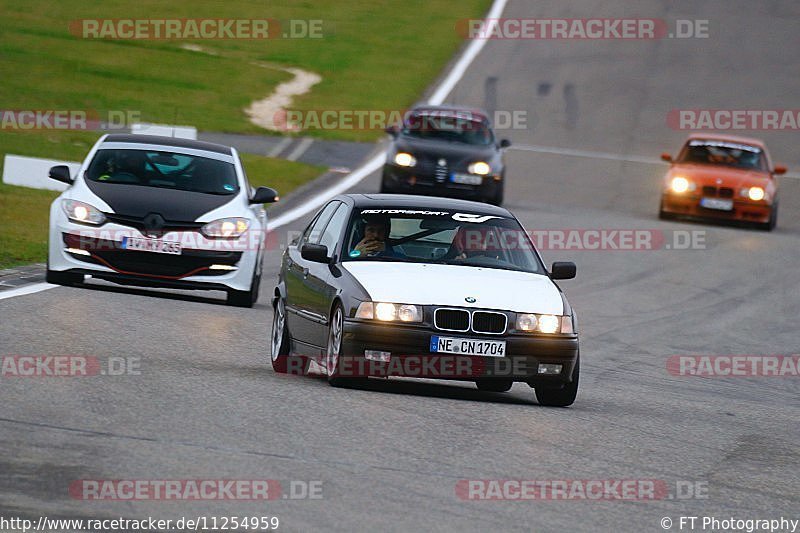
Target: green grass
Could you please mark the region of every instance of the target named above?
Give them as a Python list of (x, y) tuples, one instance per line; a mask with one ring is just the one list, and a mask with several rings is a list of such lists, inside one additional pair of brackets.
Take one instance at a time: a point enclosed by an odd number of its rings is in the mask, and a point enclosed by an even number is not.
[[(57, 192), (8, 185), (0, 183), (0, 269), (8, 268), (19, 265), (46, 261), (49, 217), (49, 206), (59, 193)], [(254, 186), (269, 186), (275, 188), (282, 195), (286, 195), (297, 187), (320, 175), (324, 168), (289, 161), (245, 154), (241, 157), (250, 182)]]
[[(0, 28), (0, 72), (5, 73), (0, 89), (0, 109), (62, 109), (97, 110), (103, 117), (110, 109), (137, 112), (144, 121), (195, 125), (199, 130), (253, 133), (264, 131), (249, 123), (244, 110), (251, 102), (269, 95), (277, 84), (291, 77), (281, 70), (256, 66), (255, 62), (308, 69), (321, 75), (324, 80), (292, 105), (298, 110), (377, 110), (402, 109), (413, 103), (441, 70), (461, 42), (454, 26), (459, 19), (483, 16), (490, 0), (430, 0), (400, 1), (323, 0), (312, 2), (265, 3), (261, 0), (222, 2), (218, 0), (178, 0), (171, 2), (151, 0), (131, 0), (49, 2), (0, 0), (4, 21)], [(207, 18), (323, 20), (323, 38), (307, 39), (159, 41), (82, 39), (70, 33), (69, 22), (81, 19), (127, 19)], [(373, 140), (383, 135), (381, 131), (332, 130), (308, 132), (313, 135), (355, 140)], [(213, 56), (181, 49), (183, 43), (197, 44), (220, 54)]]

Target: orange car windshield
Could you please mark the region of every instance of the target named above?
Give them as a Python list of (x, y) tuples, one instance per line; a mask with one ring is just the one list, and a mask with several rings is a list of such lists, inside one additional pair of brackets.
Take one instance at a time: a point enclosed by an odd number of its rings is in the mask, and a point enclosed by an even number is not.
[(724, 141), (704, 141), (694, 140), (687, 143), (678, 159), (678, 163), (706, 164), (727, 166), (739, 168), (766, 171), (767, 167), (762, 149), (754, 146)]

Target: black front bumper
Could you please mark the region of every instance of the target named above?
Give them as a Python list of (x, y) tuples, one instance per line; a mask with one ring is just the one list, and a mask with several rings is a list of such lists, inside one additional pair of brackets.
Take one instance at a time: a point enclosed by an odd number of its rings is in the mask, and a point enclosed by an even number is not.
[(486, 176), (480, 185), (473, 185), (454, 183), (448, 179), (438, 180), (433, 173), (421, 171), (418, 169), (401, 167), (387, 163), (384, 166), (382, 178), (383, 189), (387, 192), (442, 196), (463, 199), (491, 200), (497, 196), (502, 184), (502, 179), (497, 180), (492, 176)]
[[(480, 379), (503, 379), (528, 383), (532, 386), (552, 386), (557, 387), (570, 382), (579, 352), (579, 341), (577, 335), (556, 337), (517, 335), (484, 335), (451, 333), (435, 330), (425, 326), (397, 326), (354, 320), (345, 320), (341, 363), (344, 373), (356, 376), (399, 376), (472, 381)], [(486, 340), (502, 340), (506, 342), (506, 354), (502, 357), (474, 356), (432, 353), (429, 348), (433, 335)], [(365, 350), (391, 352), (391, 358), (387, 364), (365, 359)], [(561, 364), (560, 374), (538, 374), (539, 364)]]

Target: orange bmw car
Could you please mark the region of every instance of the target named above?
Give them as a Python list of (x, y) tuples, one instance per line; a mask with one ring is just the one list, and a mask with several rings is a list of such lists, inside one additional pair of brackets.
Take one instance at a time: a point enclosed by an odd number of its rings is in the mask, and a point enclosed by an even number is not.
[(774, 166), (764, 143), (759, 140), (719, 134), (691, 134), (675, 160), (667, 153), (662, 154), (662, 159), (672, 164), (664, 179), (659, 216), (663, 219), (682, 217), (719, 219), (748, 223), (769, 231), (776, 227), (778, 211), (778, 185), (776, 176), (784, 174), (787, 169), (783, 166)]

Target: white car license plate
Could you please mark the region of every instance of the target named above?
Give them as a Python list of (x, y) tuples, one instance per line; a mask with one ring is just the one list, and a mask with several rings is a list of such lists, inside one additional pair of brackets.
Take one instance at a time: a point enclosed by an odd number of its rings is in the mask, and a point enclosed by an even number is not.
[(181, 255), (181, 245), (179, 242), (167, 241), (157, 239), (153, 239), (130, 237), (124, 237), (122, 243), (122, 248), (126, 250), (141, 251), (176, 255)]
[(482, 182), (482, 176), (467, 174), (453, 173), (450, 180), (454, 183), (464, 184), (471, 185), (480, 185)]
[(456, 338), (449, 337), (431, 336), (430, 347), (430, 351), (434, 353), (443, 353), (465, 355), (471, 355), (495, 357), (504, 357), (505, 353), (506, 341), (500, 341), (484, 340), (478, 339)]
[(733, 209), (733, 200), (727, 199), (709, 198), (705, 197), (701, 199), (700, 204), (704, 208), (720, 210), (729, 211)]

